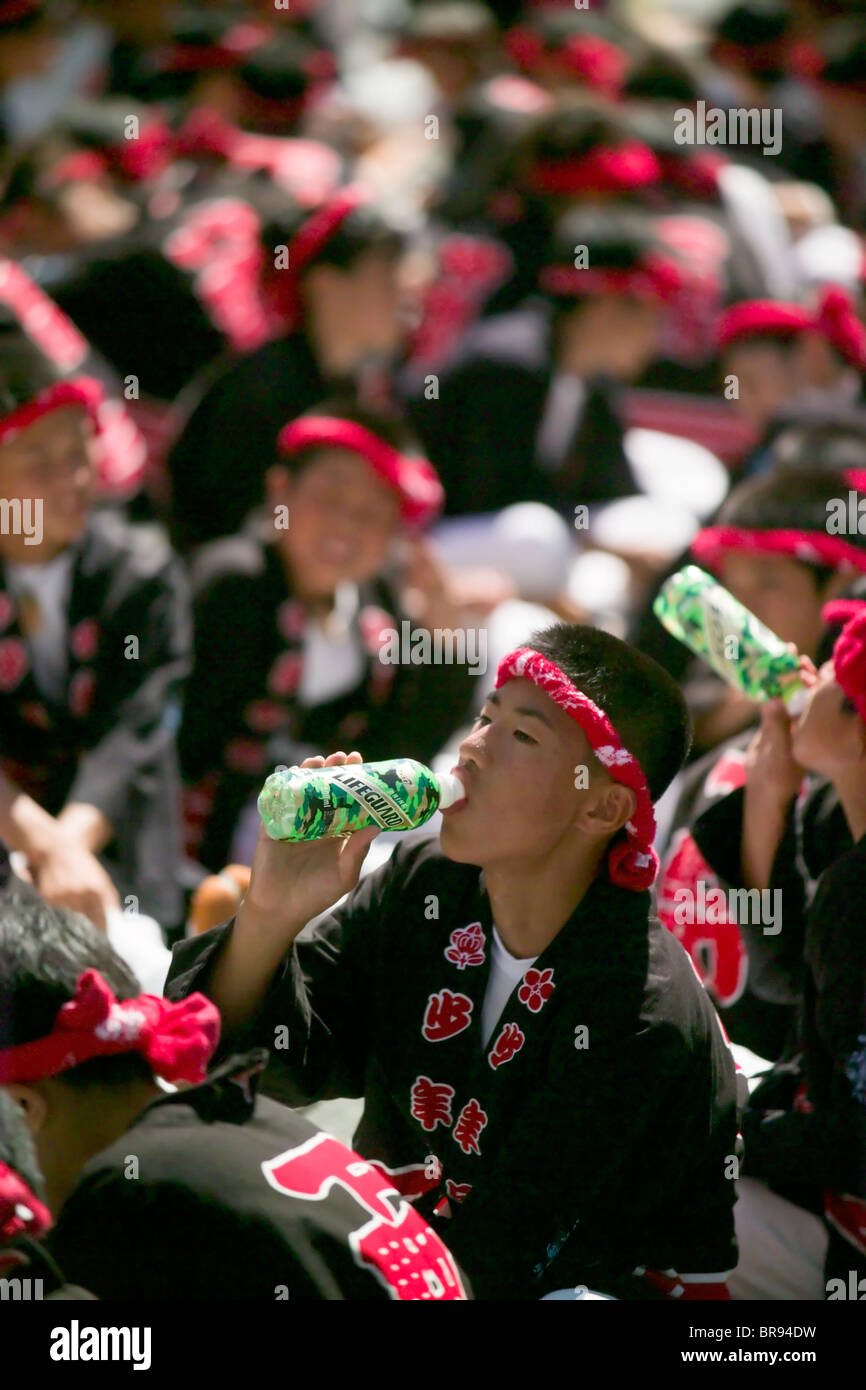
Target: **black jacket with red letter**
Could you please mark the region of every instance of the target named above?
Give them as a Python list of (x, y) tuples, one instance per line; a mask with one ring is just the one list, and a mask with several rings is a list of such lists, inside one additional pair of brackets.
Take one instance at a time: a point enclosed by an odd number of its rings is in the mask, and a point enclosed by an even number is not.
[[(297, 1103), (338, 1096), (366, 1099), (354, 1146), (434, 1220), (470, 1277), (477, 1298), (531, 1299), (577, 1283), (640, 1298), (636, 1267), (706, 1274), (734, 1266), (732, 1165), (736, 1136), (734, 1066), (713, 1009), (680, 944), (649, 915), (649, 897), (597, 881), (509, 999), (486, 1047), (480, 1041), (480, 1014), (490, 968), (491, 909), (478, 867), (448, 861), (433, 837), (399, 845), (388, 864), (369, 876), (286, 959), (256, 1020), (226, 1046), (254, 1040), (274, 1045), (270, 1090)], [(214, 960), (232, 927), (231, 923), (176, 946), (166, 992), (171, 999), (207, 989)]]

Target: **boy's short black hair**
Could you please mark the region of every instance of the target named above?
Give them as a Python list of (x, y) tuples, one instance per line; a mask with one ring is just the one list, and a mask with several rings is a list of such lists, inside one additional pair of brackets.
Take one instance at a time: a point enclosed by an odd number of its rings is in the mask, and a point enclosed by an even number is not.
[[(779, 468), (736, 485), (722, 504), (715, 524), (757, 531), (776, 530), (795, 530), (827, 535), (828, 504), (835, 499), (847, 499), (851, 486), (842, 472), (814, 467)], [(830, 566), (790, 557), (811, 573), (817, 588), (821, 588), (836, 571)], [(866, 550), (866, 537), (853, 532), (844, 538), (859, 548)]]
[[(0, 1050), (37, 1040), (51, 1033), (60, 1008), (74, 997), (79, 976), (89, 968), (97, 969), (118, 999), (130, 999), (142, 992), (138, 981), (101, 932), (83, 916), (68, 909), (47, 904), (33, 887), (14, 877), (0, 894)], [(72, 1086), (123, 1085), (139, 1079), (152, 1079), (151, 1069), (138, 1053), (93, 1059), (58, 1075), (58, 1079)]]
[(533, 634), (527, 645), (549, 659), (608, 716), (625, 748), (636, 757), (644, 771), (652, 800), (657, 802), (685, 761), (691, 744), (691, 719), (680, 688), (659, 663), (610, 633), (592, 626), (560, 623)]
[[(365, 255), (376, 253), (396, 261), (405, 247), (406, 239), (404, 232), (386, 218), (374, 204), (365, 202), (354, 208), (343, 219), (337, 228), (300, 272), (302, 278), (310, 268), (319, 265), (329, 265), (344, 271), (350, 269)], [(259, 241), (272, 257), (274, 246), (287, 245), (317, 210), (299, 206), (286, 191), (260, 182), (245, 188), (243, 196), (249, 200), (260, 217)]]

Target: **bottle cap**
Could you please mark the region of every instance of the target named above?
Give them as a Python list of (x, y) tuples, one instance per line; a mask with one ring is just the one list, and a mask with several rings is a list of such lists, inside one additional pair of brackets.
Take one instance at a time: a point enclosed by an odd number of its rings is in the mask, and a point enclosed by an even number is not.
[(440, 790), (439, 809), (445, 809), (466, 796), (466, 790), (461, 780), (454, 773), (445, 773), (436, 775)]

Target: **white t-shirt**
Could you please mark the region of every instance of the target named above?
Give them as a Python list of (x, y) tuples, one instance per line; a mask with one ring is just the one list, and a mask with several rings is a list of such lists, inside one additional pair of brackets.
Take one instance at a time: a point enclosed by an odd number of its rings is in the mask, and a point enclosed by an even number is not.
[(71, 584), (74, 559), (73, 550), (66, 550), (49, 563), (37, 565), (6, 564), (5, 571), (8, 590), (17, 599), (30, 594), (39, 605), (40, 619), (38, 629), (25, 638), (30, 655), (35, 679), (41, 691), (50, 698), (59, 699), (63, 694), (67, 670), (67, 608)]
[(482, 1008), (482, 1044), (486, 1049), (506, 1002), (528, 969), (534, 964), (538, 957), (517, 959), (508, 952), (494, 925), (492, 933), (491, 967)]
[(336, 596), (333, 613), (325, 624), (309, 618), (304, 627), (302, 675), (296, 693), (297, 703), (306, 708), (325, 703), (355, 688), (364, 677), (365, 659), (357, 631), (353, 630), (352, 620), (359, 601), (358, 591), (353, 584), (339, 586)]

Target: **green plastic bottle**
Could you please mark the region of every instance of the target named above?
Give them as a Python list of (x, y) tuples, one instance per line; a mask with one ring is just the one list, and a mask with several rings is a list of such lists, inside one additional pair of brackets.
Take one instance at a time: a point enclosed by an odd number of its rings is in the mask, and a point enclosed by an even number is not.
[(438, 774), (414, 759), (400, 758), (378, 762), (308, 769), (297, 767), (279, 769), (268, 777), (258, 798), (258, 807), (267, 834), (274, 840), (305, 841), (348, 834), (374, 824), (387, 831), (405, 831), (425, 824), (439, 808), (444, 809), (465, 796), (465, 787), (454, 773)]
[(666, 629), (693, 652), (704, 659), (722, 679), (756, 701), (782, 697), (791, 715), (798, 714), (805, 701), (806, 688), (799, 672), (799, 658), (767, 627), (711, 576), (697, 566), (690, 565), (670, 577), (663, 585), (652, 606), (655, 615)]

